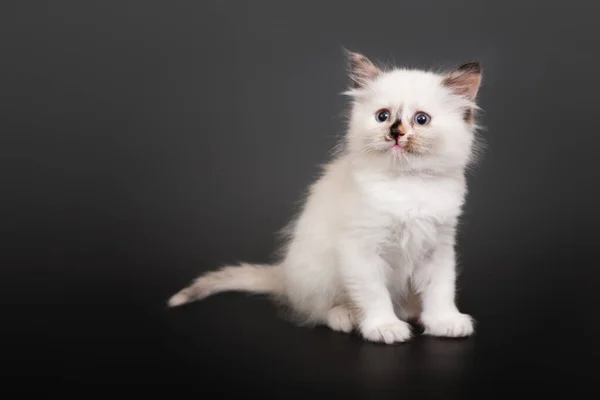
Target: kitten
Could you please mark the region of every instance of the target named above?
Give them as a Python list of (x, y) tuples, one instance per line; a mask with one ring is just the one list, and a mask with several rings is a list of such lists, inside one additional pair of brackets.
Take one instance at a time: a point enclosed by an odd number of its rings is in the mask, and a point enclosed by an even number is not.
[(336, 331), (348, 333), (356, 329), (365, 340), (390, 344), (407, 341), (413, 334), (409, 322), (420, 322), (426, 334), (445, 337), (464, 337), (474, 333), (474, 320), (457, 309), (455, 301), (455, 242), (456, 228), (467, 191), (465, 173), (477, 154), (474, 113), (478, 108), (475, 102), (481, 80), (481, 64), (472, 61), (444, 74), (427, 71), (396, 68), (383, 70), (361, 54), (348, 52), (349, 75), (352, 84), (345, 93), (351, 98), (349, 121), (342, 149), (324, 169), (322, 176), (312, 185), (301, 212), (287, 230), (289, 236), (282, 259), (277, 265), (249, 265), (229, 266), (203, 275), (169, 299), (169, 306), (177, 306), (224, 291), (242, 291), (272, 295), (286, 304), (299, 324), (325, 325)]

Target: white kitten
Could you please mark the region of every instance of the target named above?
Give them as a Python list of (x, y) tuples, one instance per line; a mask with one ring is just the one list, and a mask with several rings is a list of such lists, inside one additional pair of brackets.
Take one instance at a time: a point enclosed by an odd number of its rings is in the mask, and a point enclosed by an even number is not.
[(352, 104), (348, 129), (342, 150), (324, 169), (324, 173), (311, 187), (302, 211), (289, 227), (289, 238), (281, 261), (276, 265), (248, 265), (230, 266), (204, 274), (169, 300), (169, 306), (176, 306), (223, 291), (243, 291), (273, 295), (293, 312), (296, 322), (309, 325), (324, 324), (337, 331), (349, 332), (355, 329), (367, 340), (391, 344), (405, 341), (413, 335), (408, 320), (422, 323), (426, 334), (450, 337), (469, 336), (474, 330), (472, 317), (460, 312), (455, 304), (455, 234), (466, 192), (465, 171), (473, 160), (476, 128), (473, 119), (481, 77), (481, 68), (478, 62), (468, 63), (446, 74), (404, 69), (382, 70), (360, 54), (348, 53), (352, 87), (345, 93), (351, 97)]

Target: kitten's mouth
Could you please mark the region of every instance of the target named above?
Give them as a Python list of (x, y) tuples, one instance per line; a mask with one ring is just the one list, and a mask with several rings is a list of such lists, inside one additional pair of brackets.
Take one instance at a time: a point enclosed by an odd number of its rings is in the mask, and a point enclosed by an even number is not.
[(406, 151), (406, 145), (405, 143), (401, 143), (397, 140), (396, 139), (393, 145), (392, 144), (392, 149), (396, 151)]
[(406, 137), (400, 137), (394, 138), (386, 135), (385, 140), (385, 148), (381, 150), (385, 152), (390, 152), (393, 154), (407, 153), (406, 154), (413, 152), (412, 151), (410, 138)]

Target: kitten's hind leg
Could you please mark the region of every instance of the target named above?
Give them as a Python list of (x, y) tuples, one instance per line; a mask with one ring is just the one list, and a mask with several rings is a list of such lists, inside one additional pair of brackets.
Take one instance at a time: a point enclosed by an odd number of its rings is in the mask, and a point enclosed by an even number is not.
[(328, 311), (326, 321), (326, 325), (330, 328), (335, 331), (349, 333), (353, 330), (354, 326), (354, 321), (353, 316), (351, 310), (347, 306), (339, 305), (335, 306)]

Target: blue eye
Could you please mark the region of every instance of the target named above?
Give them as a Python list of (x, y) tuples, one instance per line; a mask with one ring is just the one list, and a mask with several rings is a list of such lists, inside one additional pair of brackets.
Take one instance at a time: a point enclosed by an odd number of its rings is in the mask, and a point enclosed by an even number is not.
[(423, 112), (419, 112), (415, 114), (414, 119), (413, 119), (416, 124), (424, 126), (425, 125), (429, 124), (431, 120), (431, 117), (425, 113)]
[(381, 109), (383, 110), (379, 110), (376, 114), (376, 120), (379, 122), (385, 122), (389, 120), (391, 115), (390, 111), (386, 109)]

